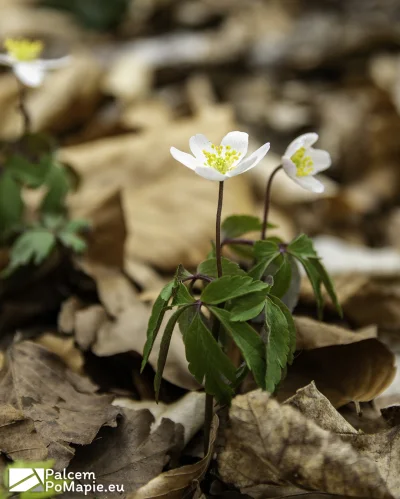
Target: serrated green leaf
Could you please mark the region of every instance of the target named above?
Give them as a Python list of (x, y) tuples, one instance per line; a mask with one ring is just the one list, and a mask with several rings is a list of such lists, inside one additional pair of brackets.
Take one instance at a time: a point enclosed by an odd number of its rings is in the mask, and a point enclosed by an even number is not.
[(3, 275), (7, 276), (19, 267), (32, 263), (39, 266), (50, 254), (56, 244), (56, 238), (52, 233), (42, 228), (37, 228), (27, 231), (17, 238), (10, 250), (10, 262), (7, 268), (3, 271)]
[(52, 161), (49, 166), (48, 174), (45, 180), (45, 184), (47, 187), (47, 192), (41, 204), (41, 213), (64, 213), (66, 209), (65, 202), (66, 196), (70, 188), (70, 184), (67, 172), (65, 168), (62, 164), (55, 161)]
[(38, 162), (33, 162), (26, 158), (18, 154), (9, 157), (4, 168), (12, 174), (15, 179), (31, 188), (37, 188), (43, 184), (48, 173), (49, 167), (49, 157), (44, 157)]
[(248, 273), (248, 275), (255, 279), (261, 279), (265, 273), (268, 266), (281, 254), (280, 252), (279, 245), (274, 241), (268, 239), (264, 241), (257, 241), (254, 246), (254, 254), (256, 258), (257, 262), (254, 266)]
[(278, 258), (274, 260), (274, 264), (278, 265), (277, 269), (272, 275), (274, 280), (274, 284), (272, 287), (270, 292), (271, 294), (280, 298), (285, 295), (288, 290), (290, 286), (292, 275), (291, 263), (287, 254), (281, 254)]
[(153, 306), (148, 325), (147, 332), (147, 337), (143, 352), (143, 358), (141, 368), (141, 373), (147, 363), (162, 322), (165, 314), (168, 309), (169, 309), (168, 302), (171, 298), (174, 287), (174, 281), (171, 281), (162, 289)]
[(286, 318), (280, 307), (275, 302), (276, 298), (270, 297), (266, 301), (265, 313), (266, 317), (265, 327), (266, 333), (266, 366), (265, 389), (272, 394), (281, 380), (290, 355), (290, 349), (291, 339)]
[(302, 264), (305, 270), (309, 280), (312, 286), (316, 300), (318, 313), (318, 316), (320, 320), (322, 319), (324, 302), (323, 297), (321, 290), (322, 280), (319, 272), (309, 259), (300, 257), (297, 257), (298, 261)]
[(301, 234), (288, 245), (287, 250), (288, 252), (297, 257), (307, 258), (312, 257), (314, 258), (318, 256), (313, 246), (313, 242), (309, 237), (304, 234)]
[(309, 261), (315, 268), (319, 275), (325, 288), (327, 291), (337, 311), (342, 318), (343, 315), (342, 307), (339, 302), (335, 291), (333, 282), (330, 276), (321, 262), (319, 258), (318, 259), (310, 258)]
[(77, 235), (68, 231), (64, 230), (59, 232), (57, 236), (58, 238), (64, 246), (71, 249), (76, 253), (80, 254), (86, 251), (87, 247), (86, 241)]
[(294, 355), (296, 348), (296, 327), (291, 313), (287, 306), (278, 298), (270, 295), (270, 300), (277, 306), (278, 306), (285, 317), (287, 325), (289, 336), (289, 350), (287, 360), (288, 364), (292, 364), (294, 359)]
[(179, 283), (179, 284), (175, 292), (174, 297), (172, 304), (172, 306), (179, 306), (187, 304), (191, 304), (195, 302), (195, 300), (191, 294), (189, 292), (187, 288), (183, 283)]
[(231, 316), (229, 320), (234, 321), (244, 322), (252, 319), (258, 316), (262, 311), (264, 307), (264, 303), (266, 298), (266, 291), (259, 292), (253, 293), (241, 297), (233, 301), (233, 305), (230, 309)]
[(158, 403), (159, 397), (159, 392), (161, 384), (162, 377), (164, 370), (168, 354), (170, 344), (173, 332), (177, 322), (180, 316), (184, 311), (187, 308), (192, 305), (185, 305), (174, 312), (168, 321), (166, 326), (161, 340), (158, 359), (157, 364), (157, 369), (154, 381), (155, 398)]
[(236, 238), (244, 234), (255, 231), (260, 231), (262, 227), (262, 221), (258, 217), (249, 215), (233, 215), (226, 218), (223, 222), (221, 226), (222, 233), (224, 238)]
[(269, 289), (268, 285), (260, 281), (254, 280), (248, 276), (223, 276), (223, 277), (216, 279), (207, 285), (206, 288), (202, 291), (201, 298), (201, 302), (208, 304), (219, 304), (246, 294)]
[(206, 392), (214, 396), (219, 403), (229, 403), (233, 395), (232, 387), (228, 383), (234, 383), (236, 379), (236, 369), (229, 359), (224, 353), (209, 329), (205, 324), (199, 311), (197, 311), (188, 327), (182, 331), (186, 353), (186, 357), (189, 363), (189, 370), (198, 382), (204, 385)]
[(228, 332), (242, 353), (244, 358), (258, 385), (263, 388), (265, 387), (265, 346), (261, 338), (258, 334), (248, 323), (232, 322), (231, 313), (226, 310), (215, 307), (208, 307), (214, 316), (221, 322), (223, 326)]
[(23, 212), (23, 202), (21, 196), (21, 187), (15, 180), (10, 172), (5, 171), (0, 174), (0, 232), (5, 235), (16, 226), (20, 224)]
[(86, 231), (91, 228), (92, 223), (88, 220), (82, 219), (74, 219), (72, 220), (67, 222), (64, 227), (65, 230), (71, 232), (78, 233)]
[[(217, 269), (216, 258), (210, 258), (200, 263), (197, 269), (197, 273), (216, 278), (218, 277)], [(246, 272), (240, 268), (238, 264), (229, 260), (228, 258), (222, 257), (222, 272), (224, 276), (235, 275), (246, 275)]]

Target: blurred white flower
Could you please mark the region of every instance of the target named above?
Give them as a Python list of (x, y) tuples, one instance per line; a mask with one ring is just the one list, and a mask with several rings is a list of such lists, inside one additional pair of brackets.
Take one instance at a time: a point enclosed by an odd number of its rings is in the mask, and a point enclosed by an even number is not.
[(311, 147), (318, 139), (318, 134), (314, 133), (307, 133), (296, 138), (288, 147), (285, 153), (282, 157), (282, 165), (287, 175), (299, 185), (305, 189), (313, 192), (320, 193), (324, 191), (324, 185), (313, 176), (316, 174), (325, 170), (331, 166), (331, 159), (328, 152), (320, 149), (314, 149)]
[(18, 80), (28, 87), (37, 87), (41, 85), (48, 70), (55, 69), (65, 66), (71, 58), (68, 56), (57, 59), (44, 60), (39, 58), (43, 50), (43, 43), (40, 41), (32, 41), (24, 39), (8, 39), (3, 43), (8, 53), (4, 54), (0, 54), (0, 64), (4, 64), (11, 67)]
[(170, 150), (173, 157), (199, 175), (207, 179), (217, 181), (222, 181), (245, 172), (256, 166), (264, 157), (270, 148), (270, 144), (266, 143), (247, 158), (245, 159), (248, 147), (248, 134), (243, 132), (234, 131), (229, 133), (224, 137), (219, 146), (212, 144), (204, 135), (198, 134), (191, 137), (189, 143), (191, 151), (193, 155), (183, 152), (172, 146)]

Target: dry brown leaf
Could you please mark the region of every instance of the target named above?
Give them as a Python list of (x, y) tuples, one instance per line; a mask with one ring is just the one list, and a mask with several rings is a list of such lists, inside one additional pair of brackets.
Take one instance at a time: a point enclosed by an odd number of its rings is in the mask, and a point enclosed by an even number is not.
[(86, 471), (95, 473), (97, 483), (102, 483), (106, 486), (111, 483), (124, 485), (124, 493), (135, 491), (160, 474), (169, 460), (168, 455), (177, 448), (182, 448), (182, 427), (168, 419), (164, 418), (157, 428), (153, 428), (154, 418), (148, 409), (138, 410), (125, 409), (118, 423), (117, 428), (103, 428), (96, 439), (92, 444), (79, 449), (69, 469), (73, 471)]
[(73, 334), (75, 327), (75, 318), (76, 314), (80, 309), (83, 305), (81, 301), (77, 297), (73, 296), (63, 302), (58, 317), (58, 328), (62, 333), (67, 334)]
[(400, 493), (400, 477), (398, 471), (400, 468), (400, 425), (393, 428), (372, 434), (359, 433), (337, 413), (327, 399), (318, 391), (313, 383), (298, 391), (297, 394), (286, 402), (295, 407), (308, 419), (316, 422), (318, 425), (326, 430), (339, 434), (343, 441), (348, 442), (356, 449), (361, 456), (369, 458), (377, 464), (380, 474), (384, 479), (388, 488), (394, 497), (398, 497)]
[(357, 332), (351, 331), (341, 327), (314, 320), (307, 317), (294, 317), (296, 328), (296, 350), (309, 350), (332, 345), (340, 345), (358, 342), (367, 339), (377, 337), (377, 329), (374, 325)]
[(21, 411), (25, 419), (33, 422), (35, 430), (47, 449), (47, 458), (54, 459), (56, 469), (66, 467), (76, 451), (69, 444), (87, 445), (92, 442), (103, 425), (115, 426), (118, 409), (112, 406), (112, 396), (96, 394), (96, 387), (87, 379), (69, 370), (59, 358), (40, 345), (26, 341), (12, 346), (8, 353), (7, 369), (3, 370), (0, 385), (0, 403), (11, 405)]
[(300, 388), (314, 381), (319, 391), (325, 395), (335, 407), (339, 407), (351, 401), (363, 402), (372, 400), (382, 392), (391, 384), (396, 372), (394, 361), (394, 356), (390, 350), (377, 339), (371, 338), (354, 343), (324, 347), (300, 352), (293, 364), (288, 370), (288, 375), (282, 384), (282, 389), (278, 394), (280, 401), (293, 394)]
[(235, 398), (230, 409), (230, 427), (226, 433), (226, 445), (218, 457), (219, 471), (222, 478), (225, 482), (233, 484), (243, 490), (256, 485), (271, 484), (295, 485), (307, 490), (356, 497), (380, 499), (388, 499), (393, 497), (373, 460), (359, 455), (350, 444), (343, 442), (340, 437), (321, 428), (311, 420), (305, 418), (299, 411), (288, 405), (281, 405), (267, 393), (258, 390)]
[(37, 338), (34, 342), (42, 346), (62, 359), (66, 366), (74, 372), (82, 374), (84, 363), (83, 353), (77, 348), (75, 346), (73, 337), (64, 337), (51, 333), (45, 333)]
[(94, 305), (87, 308), (79, 310), (75, 315), (75, 322), (74, 326), (75, 330), (75, 339), (81, 349), (85, 351), (89, 349), (96, 339), (97, 332), (103, 323), (104, 324), (108, 319), (107, 313), (102, 305)]
[(190, 492), (196, 490), (197, 484), (202, 478), (206, 472), (212, 457), (219, 424), (218, 418), (215, 414), (211, 430), (209, 451), (206, 456), (201, 460), (194, 464), (171, 470), (160, 475), (152, 480), (146, 485), (133, 494), (128, 495), (127, 499), (182, 499), (190, 494)]

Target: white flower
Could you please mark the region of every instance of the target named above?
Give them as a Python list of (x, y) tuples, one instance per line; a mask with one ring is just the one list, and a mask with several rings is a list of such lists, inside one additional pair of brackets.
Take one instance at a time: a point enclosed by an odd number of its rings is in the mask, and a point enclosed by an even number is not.
[(217, 181), (222, 181), (245, 172), (256, 166), (264, 157), (270, 148), (270, 144), (266, 143), (247, 158), (245, 159), (248, 147), (248, 134), (243, 132), (234, 131), (229, 133), (224, 137), (219, 146), (212, 144), (204, 135), (198, 134), (191, 137), (189, 143), (191, 151), (193, 155), (183, 152), (172, 146), (170, 150), (173, 157), (199, 175), (207, 179)]
[(288, 147), (285, 153), (282, 157), (282, 165), (287, 175), (299, 185), (305, 189), (313, 192), (320, 193), (324, 191), (324, 185), (313, 176), (316, 174), (325, 170), (331, 166), (331, 159), (328, 152), (320, 149), (314, 149), (311, 147), (318, 139), (318, 134), (314, 133), (307, 133), (296, 138)]
[(39, 57), (43, 49), (43, 43), (39, 41), (33, 41), (22, 39), (7, 39), (4, 44), (8, 54), (0, 54), (0, 64), (4, 64), (10, 66), (18, 79), (25, 85), (31, 87), (38, 87), (42, 84), (45, 75), (48, 70), (55, 69), (65, 66), (71, 58), (68, 56), (57, 59), (42, 60)]

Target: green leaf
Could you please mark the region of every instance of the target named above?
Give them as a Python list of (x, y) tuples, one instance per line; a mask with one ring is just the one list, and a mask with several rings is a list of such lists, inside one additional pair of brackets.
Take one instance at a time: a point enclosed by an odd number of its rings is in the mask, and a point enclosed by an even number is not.
[(168, 354), (170, 344), (173, 332), (177, 322), (180, 316), (184, 311), (187, 308), (192, 305), (186, 305), (176, 310), (169, 319), (164, 331), (160, 345), (159, 354), (157, 364), (157, 369), (154, 381), (155, 396), (157, 403), (159, 399), (159, 392), (161, 384), (162, 377), (164, 370)]
[(264, 307), (264, 303), (266, 298), (266, 294), (265, 290), (260, 292), (252, 293), (241, 297), (233, 301), (233, 305), (230, 311), (231, 315), (230, 320), (235, 321), (244, 322), (252, 319), (258, 316), (262, 311)]
[(262, 227), (262, 221), (258, 217), (249, 215), (233, 215), (226, 218), (223, 222), (221, 226), (223, 238), (236, 238), (244, 234), (255, 231), (260, 231)]
[(65, 224), (64, 229), (67, 231), (77, 233), (84, 232), (90, 229), (91, 227), (91, 222), (87, 220), (83, 219), (76, 219), (69, 221)]
[(187, 288), (183, 283), (179, 283), (179, 284), (174, 295), (174, 300), (173, 298), (172, 306), (179, 306), (187, 304), (191, 304), (195, 302), (195, 300), (189, 292)]
[(0, 176), (0, 230), (3, 235), (7, 235), (7, 232), (19, 225), (23, 214), (23, 204), (21, 196), (21, 188), (15, 180), (10, 172), (4, 171)]
[(288, 326), (286, 318), (280, 307), (276, 303), (272, 297), (267, 299), (265, 308), (266, 320), (265, 324), (266, 334), (266, 366), (265, 389), (272, 394), (281, 380), (290, 355), (290, 348), (291, 340)]
[(285, 317), (287, 325), (287, 329), (289, 334), (289, 350), (287, 360), (288, 364), (292, 364), (294, 359), (294, 355), (296, 348), (296, 327), (293, 318), (292, 314), (288, 308), (279, 298), (270, 295), (270, 300), (277, 306), (278, 306)]
[(73, 250), (74, 252), (79, 254), (85, 252), (87, 248), (87, 244), (82, 238), (75, 234), (68, 231), (64, 230), (59, 232), (57, 236), (58, 238), (64, 246)]
[(254, 252), (257, 262), (255, 266), (248, 272), (248, 275), (256, 279), (261, 279), (265, 272), (268, 266), (281, 254), (280, 252), (279, 245), (274, 241), (268, 239), (264, 241), (257, 241), (254, 246)]
[(209, 307), (209, 309), (212, 313), (222, 324), (231, 336), (242, 353), (245, 360), (249, 368), (252, 372), (258, 385), (263, 388), (265, 388), (265, 346), (261, 338), (253, 328), (248, 323), (232, 322), (231, 313), (225, 310), (215, 307)]
[(308, 258), (297, 257), (298, 261), (302, 264), (305, 270), (313, 289), (317, 304), (318, 314), (319, 319), (322, 320), (324, 302), (323, 297), (321, 290), (322, 280), (318, 270)]
[(224, 276), (213, 281), (206, 286), (201, 295), (201, 301), (208, 304), (219, 304), (234, 298), (255, 292), (269, 289), (268, 285), (260, 281), (253, 280), (251, 277), (245, 276)]
[(45, 183), (47, 187), (47, 193), (44, 198), (41, 205), (41, 213), (64, 213), (66, 209), (65, 202), (66, 196), (70, 188), (70, 184), (66, 168), (60, 163), (54, 161), (50, 163), (48, 174), (45, 180)]
[(205, 324), (199, 311), (196, 311), (192, 321), (188, 327), (182, 331), (186, 353), (186, 357), (189, 363), (189, 370), (198, 382), (204, 384), (205, 390), (208, 394), (215, 396), (216, 400), (221, 403), (228, 403), (233, 395), (233, 391), (228, 382), (234, 383), (236, 379), (236, 369), (229, 359), (224, 353), (209, 329)]
[(18, 181), (32, 188), (36, 188), (42, 185), (44, 182), (49, 170), (49, 157), (43, 157), (39, 163), (33, 162), (22, 156), (17, 154), (10, 157), (7, 161), (5, 167)]
[(52, 233), (42, 228), (37, 228), (27, 231), (17, 238), (12, 247), (10, 253), (10, 262), (7, 268), (3, 271), (3, 275), (7, 276), (19, 267), (32, 263), (39, 266), (50, 254), (56, 244), (56, 238)]
[(315, 268), (319, 275), (325, 288), (327, 291), (337, 311), (342, 318), (343, 315), (342, 307), (339, 302), (335, 291), (333, 282), (331, 278), (322, 263), (320, 259), (310, 258), (309, 261)]
[(168, 302), (171, 298), (174, 287), (174, 281), (171, 281), (162, 289), (153, 306), (148, 325), (147, 332), (147, 338), (143, 352), (143, 358), (141, 368), (141, 373), (147, 363), (162, 322), (165, 314), (168, 309), (169, 309)]
[(309, 237), (304, 234), (301, 234), (288, 245), (287, 250), (288, 252), (297, 257), (307, 258), (310, 257), (314, 258), (318, 256), (313, 246), (313, 242)]
[(285, 295), (289, 288), (291, 281), (292, 275), (292, 271), (291, 264), (289, 259), (289, 255), (283, 254), (279, 255), (278, 259), (274, 260), (274, 264), (278, 264), (279, 266), (276, 272), (272, 274), (274, 280), (274, 284), (272, 287), (270, 292), (271, 294), (280, 298)]
[[(200, 263), (197, 269), (197, 273), (205, 275), (211, 277), (218, 277), (217, 269), (216, 258), (210, 258)], [(238, 264), (229, 260), (229, 259), (222, 257), (222, 272), (224, 276), (229, 275), (246, 275), (246, 272), (240, 268)]]

